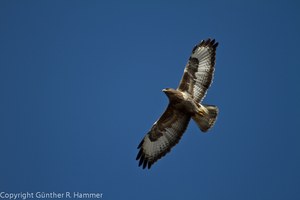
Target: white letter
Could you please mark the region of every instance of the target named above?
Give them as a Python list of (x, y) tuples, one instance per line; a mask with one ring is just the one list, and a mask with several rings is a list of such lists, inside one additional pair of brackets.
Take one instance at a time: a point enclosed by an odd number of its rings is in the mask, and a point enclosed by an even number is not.
[(66, 198), (71, 198), (70, 193), (71, 192), (66, 192)]

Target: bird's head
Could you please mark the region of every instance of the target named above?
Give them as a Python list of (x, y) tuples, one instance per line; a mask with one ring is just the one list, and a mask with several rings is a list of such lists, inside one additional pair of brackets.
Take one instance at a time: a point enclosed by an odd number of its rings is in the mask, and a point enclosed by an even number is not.
[(175, 90), (171, 88), (166, 88), (162, 90), (167, 96), (174, 94), (176, 90)]
[(162, 89), (162, 92), (167, 93), (168, 93), (173, 89), (169, 88), (164, 88), (166, 89)]

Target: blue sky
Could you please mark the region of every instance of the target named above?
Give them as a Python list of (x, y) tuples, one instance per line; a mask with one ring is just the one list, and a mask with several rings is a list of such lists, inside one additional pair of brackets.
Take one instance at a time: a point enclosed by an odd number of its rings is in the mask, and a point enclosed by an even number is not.
[[(0, 142), (0, 190), (12, 192), (64, 192), (68, 191), (89, 192), (102, 192), (105, 199), (194, 199), (213, 200), (226, 199), (235, 200), (300, 199), (300, 138), (298, 129), (300, 93), (299, 85), (300, 5), (297, 1), (189, 1), (148, 1), (0, 1)], [(165, 157), (154, 165), (150, 171), (139, 168), (135, 159), (139, 142), (166, 107), (168, 99), (160, 90), (167, 87), (176, 88), (182, 75), (184, 67), (194, 45), (209, 37), (214, 38), (220, 43), (217, 52), (215, 79), (203, 103), (218, 105), (220, 113), (214, 128), (206, 134), (201, 133), (192, 121), (180, 143)]]

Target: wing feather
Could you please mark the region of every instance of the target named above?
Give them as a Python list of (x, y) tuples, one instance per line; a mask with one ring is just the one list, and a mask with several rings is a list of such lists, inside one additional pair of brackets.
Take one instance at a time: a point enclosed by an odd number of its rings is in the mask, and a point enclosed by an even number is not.
[(208, 88), (211, 84), (213, 77), (215, 63), (216, 49), (218, 44), (215, 40), (207, 39), (208, 40), (203, 40), (197, 45), (194, 48), (187, 64), (185, 68), (183, 76), (179, 85), (178, 90), (187, 92), (192, 95), (196, 102), (201, 102), (205, 96)]
[(168, 153), (171, 149), (174, 146), (178, 143), (186, 129), (190, 120), (190, 115), (181, 112), (169, 105), (166, 110), (157, 122), (155, 122), (148, 134), (142, 140), (138, 147), (139, 151), (136, 160), (139, 160), (139, 166), (150, 169), (153, 163), (154, 163), (159, 159)]

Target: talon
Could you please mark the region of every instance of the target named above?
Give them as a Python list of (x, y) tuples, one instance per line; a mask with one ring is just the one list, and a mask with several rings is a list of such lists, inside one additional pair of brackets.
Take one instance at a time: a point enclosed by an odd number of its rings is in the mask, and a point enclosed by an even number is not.
[(198, 113), (200, 114), (198, 115), (204, 116), (205, 112), (201, 109), (199, 109)]
[(208, 114), (208, 110), (203, 106), (201, 104), (200, 107), (198, 111), (198, 113), (202, 116), (204, 116)]

